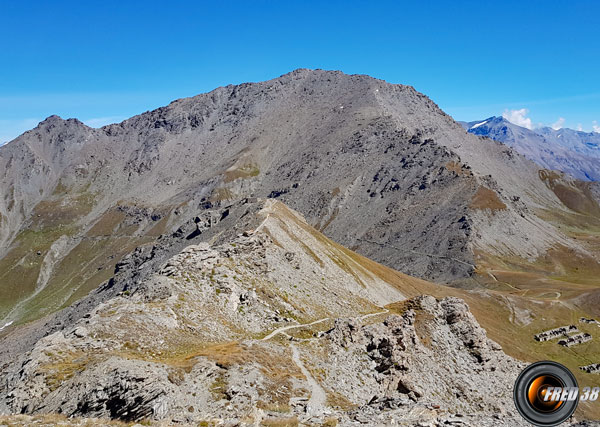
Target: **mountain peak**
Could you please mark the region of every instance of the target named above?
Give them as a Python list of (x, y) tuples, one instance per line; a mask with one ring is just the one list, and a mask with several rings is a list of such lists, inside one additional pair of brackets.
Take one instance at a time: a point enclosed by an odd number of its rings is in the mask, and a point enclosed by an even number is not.
[(88, 127), (84, 123), (79, 120), (75, 118), (64, 119), (57, 115), (50, 115), (45, 119), (38, 124), (37, 128), (55, 127), (55, 126), (63, 124), (66, 125), (70, 125), (83, 126)]
[(66, 121), (64, 119), (57, 115), (51, 115), (49, 116), (38, 124), (38, 126), (59, 123)]

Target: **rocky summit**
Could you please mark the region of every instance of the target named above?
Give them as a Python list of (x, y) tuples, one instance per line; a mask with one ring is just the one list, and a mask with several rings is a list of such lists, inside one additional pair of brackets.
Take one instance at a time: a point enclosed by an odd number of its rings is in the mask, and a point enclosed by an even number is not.
[[(599, 319), (600, 229), (600, 186), (532, 162), (503, 143), (469, 133), (425, 96), (408, 86), (390, 84), (367, 76), (303, 68), (266, 82), (227, 86), (97, 129), (53, 115), (0, 149), (0, 424), (122, 425), (136, 423), (163, 425), (417, 425), (516, 426), (524, 424), (512, 405), (512, 386), (523, 365), (543, 357), (567, 364), (583, 384), (591, 378), (578, 367), (599, 361), (600, 341), (595, 323), (577, 324), (591, 339), (570, 352), (554, 343), (535, 341), (535, 335), (582, 318)], [(582, 402), (577, 419), (599, 418), (598, 407)]]

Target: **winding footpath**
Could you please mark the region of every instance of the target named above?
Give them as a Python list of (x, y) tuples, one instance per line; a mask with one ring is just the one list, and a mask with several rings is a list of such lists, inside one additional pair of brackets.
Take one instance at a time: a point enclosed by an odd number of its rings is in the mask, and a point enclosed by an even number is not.
[[(326, 406), (327, 394), (303, 363), (300, 356), (300, 352), (294, 342), (290, 341), (290, 347), (292, 351), (292, 359), (305, 377), (310, 389), (310, 397), (307, 403), (306, 409), (306, 413), (311, 416), (321, 416), (326, 410)], [(325, 322), (331, 318), (326, 317), (306, 324), (291, 325), (279, 328), (267, 335), (261, 340), (266, 341), (280, 334), (284, 335), (291, 340), (292, 337), (287, 334), (286, 331), (309, 326)], [(366, 314), (356, 318), (362, 320), (383, 314), (389, 313), (389, 309), (383, 309), (383, 311)], [(310, 338), (308, 339), (303, 339), (300, 341), (308, 341), (319, 338)]]
[(305, 377), (310, 388), (311, 393), (306, 407), (306, 411), (309, 415), (314, 416), (321, 415), (324, 411), (327, 398), (326, 393), (304, 365), (300, 357), (299, 351), (294, 343), (289, 343), (292, 350), (292, 359)]
[(330, 318), (326, 317), (307, 324), (301, 324), (282, 327), (277, 329), (262, 339), (264, 341), (268, 340), (279, 334), (284, 332), (288, 330), (305, 327), (310, 326), (327, 321)]
[[(310, 323), (294, 325), (287, 326), (279, 328), (275, 330), (261, 340), (266, 341), (274, 337), (279, 334), (283, 334), (289, 337), (290, 336), (284, 333), (289, 330), (294, 329), (311, 326), (317, 324), (330, 320), (329, 316), (321, 319), (314, 321)], [(372, 313), (366, 314), (356, 318), (359, 320), (364, 320), (368, 318), (380, 315), (389, 313), (389, 309), (384, 309), (383, 311)]]

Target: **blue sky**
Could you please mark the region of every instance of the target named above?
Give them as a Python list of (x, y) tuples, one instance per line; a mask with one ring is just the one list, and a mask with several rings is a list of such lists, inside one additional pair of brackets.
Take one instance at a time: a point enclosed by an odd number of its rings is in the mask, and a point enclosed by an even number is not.
[(174, 99), (207, 91), (224, 84), (266, 80), (300, 67), (332, 69), (375, 76), (394, 83), (410, 84), (433, 99), (441, 108), (458, 120), (474, 120), (506, 112), (515, 120), (532, 126), (549, 125), (563, 118), (562, 126), (592, 130), (595, 122), (600, 126), (600, 32), (598, 28), (600, 1), (445, 1), (375, 2), (301, 1), (195, 2), (113, 1), (94, 2), (74, 1), (6, 1), (0, 1), (0, 141), (10, 140), (51, 114), (78, 118), (96, 127), (167, 104)]

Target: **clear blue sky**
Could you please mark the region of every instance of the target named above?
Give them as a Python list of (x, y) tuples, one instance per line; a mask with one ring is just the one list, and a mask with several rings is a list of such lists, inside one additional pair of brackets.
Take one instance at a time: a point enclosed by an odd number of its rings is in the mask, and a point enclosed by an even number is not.
[(473, 120), (501, 114), (506, 110), (527, 108), (533, 124), (551, 124), (564, 117), (564, 126), (592, 130), (594, 119), (600, 123), (600, 1), (446, 1), (374, 2), (302, 1), (192, 2), (118, 1), (1, 1), (0, 11), (0, 141), (10, 140), (50, 114), (78, 118), (96, 127), (167, 104), (174, 99), (208, 91), (220, 85), (270, 79), (299, 67), (331, 69), (367, 74), (393, 82), (413, 85), (458, 120)]

